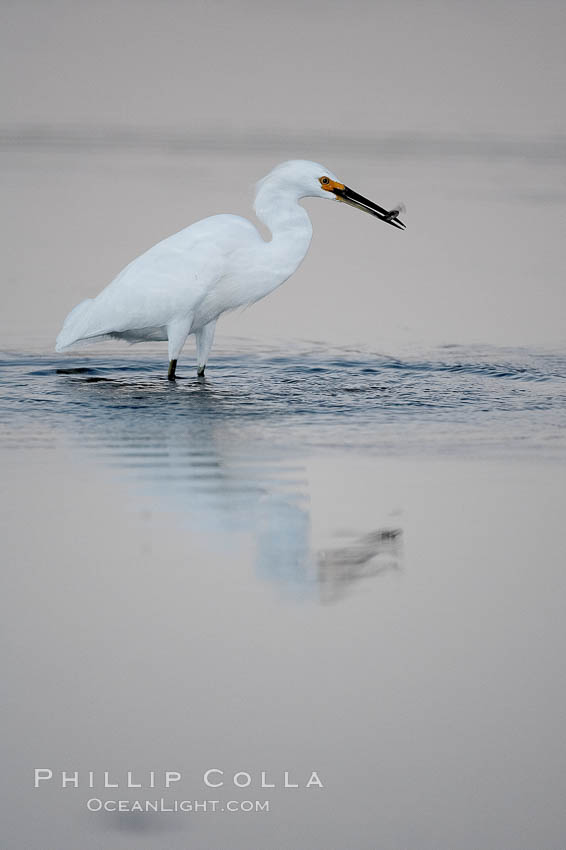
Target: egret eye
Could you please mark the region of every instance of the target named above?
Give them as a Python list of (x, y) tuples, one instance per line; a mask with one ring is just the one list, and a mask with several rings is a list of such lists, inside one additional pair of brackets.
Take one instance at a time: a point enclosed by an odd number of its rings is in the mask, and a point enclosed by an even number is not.
[(329, 178), (325, 176), (320, 179), (321, 184), (324, 185), (328, 185), (330, 182)]

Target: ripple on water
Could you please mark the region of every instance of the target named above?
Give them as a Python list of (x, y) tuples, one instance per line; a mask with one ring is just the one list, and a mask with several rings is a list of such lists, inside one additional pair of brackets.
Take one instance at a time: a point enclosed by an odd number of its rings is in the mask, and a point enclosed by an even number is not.
[(36, 426), (77, 436), (85, 443), (106, 447), (118, 439), (122, 450), (133, 439), (143, 439), (152, 447), (158, 447), (167, 433), (174, 433), (191, 446), (210, 439), (221, 440), (244, 454), (247, 446), (298, 450), (339, 446), (344, 450), (405, 451), (536, 451), (563, 448), (566, 404), (566, 356), (559, 352), (530, 352), (524, 349), (439, 349), (431, 356), (404, 359), (364, 353), (325, 352), (321, 346), (307, 350), (277, 351), (254, 350), (215, 354), (203, 382), (192, 375), (193, 363), (182, 366), (180, 380), (172, 384), (165, 379), (162, 353), (77, 356), (5, 354), (0, 361), (0, 422), (24, 444)]
[[(449, 349), (426, 357), (399, 359), (364, 353), (327, 352), (320, 347), (310, 350), (215, 353), (204, 380), (195, 377), (188, 357), (177, 383), (166, 381), (162, 351), (93, 356), (5, 355), (0, 362), (0, 442), (18, 464), (17, 451), (37, 451), (33, 464), (62, 443), (69, 443), (122, 480), (132, 480), (131, 496), (146, 510), (162, 509), (177, 516), (181, 525), (203, 536), (225, 556), (240, 537), (253, 538), (255, 571), (264, 578), (326, 602), (337, 602), (354, 583), (399, 569), (401, 562), (401, 528), (366, 527), (317, 548), (312, 539), (308, 458), (319, 452), (336, 452), (342, 459), (362, 455), (372, 478), (370, 455), (460, 454), (565, 457), (566, 357), (525, 352)], [(355, 491), (344, 495), (355, 502)]]

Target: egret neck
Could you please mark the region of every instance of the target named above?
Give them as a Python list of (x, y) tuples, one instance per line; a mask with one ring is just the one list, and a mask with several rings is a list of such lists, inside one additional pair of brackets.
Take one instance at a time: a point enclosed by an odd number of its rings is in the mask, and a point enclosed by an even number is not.
[(306, 256), (312, 237), (312, 224), (306, 211), (299, 203), (300, 198), (306, 196), (294, 187), (272, 182), (268, 178), (260, 184), (256, 196), (254, 206), (257, 217), (271, 232), (272, 239), (261, 246), (267, 274), (263, 283), (261, 297), (275, 289), (292, 275)]

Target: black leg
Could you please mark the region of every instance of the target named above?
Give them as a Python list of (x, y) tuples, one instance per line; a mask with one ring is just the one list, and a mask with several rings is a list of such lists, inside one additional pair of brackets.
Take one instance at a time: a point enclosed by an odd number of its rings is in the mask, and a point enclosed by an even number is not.
[(204, 377), (205, 371), (205, 366), (203, 366), (197, 370), (197, 377)]
[(177, 363), (177, 359), (172, 359), (169, 363), (168, 376), (167, 374), (168, 380), (173, 381), (175, 380), (175, 376)]

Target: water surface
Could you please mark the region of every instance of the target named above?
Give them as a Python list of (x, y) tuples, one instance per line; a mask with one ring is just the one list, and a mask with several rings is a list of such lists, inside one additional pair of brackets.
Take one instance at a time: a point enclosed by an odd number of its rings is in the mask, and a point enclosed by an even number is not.
[[(268, 346), (220, 339), (204, 381), (196, 379), (188, 350), (175, 385), (166, 381), (162, 347), (100, 348), (62, 357), (30, 345), (27, 351), (4, 351), (1, 360), (1, 454), (5, 487), (0, 516), (5, 562), (6, 694), (5, 847), (63, 850), (112, 848), (333, 848), (450, 850), (558, 848), (564, 825), (564, 680), (558, 648), (564, 645), (564, 494), (566, 358), (561, 351), (450, 346), (395, 354), (303, 343)], [(270, 800), (270, 812), (208, 815), (88, 813), (85, 806), (94, 791), (31, 787), (32, 770), (39, 766), (62, 770), (181, 770), (185, 783), (165, 799)], [(204, 789), (201, 775), (210, 768), (253, 774), (252, 788)], [(325, 789), (284, 790), (280, 785), (286, 769), (301, 783), (316, 769)], [(258, 788), (262, 769), (276, 777), (277, 789)], [(113, 800), (118, 792), (97, 791), (96, 796)], [(35, 817), (21, 818), (22, 804)]]

